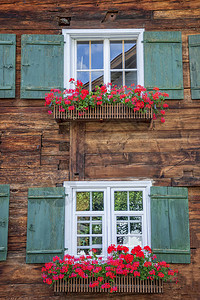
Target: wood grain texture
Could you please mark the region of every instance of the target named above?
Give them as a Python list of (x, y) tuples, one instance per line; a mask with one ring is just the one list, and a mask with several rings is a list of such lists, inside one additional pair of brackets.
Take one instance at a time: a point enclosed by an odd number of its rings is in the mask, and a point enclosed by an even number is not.
[[(66, 299), (67, 296), (54, 296), (52, 289), (42, 283), (41, 274), (41, 265), (25, 265), (27, 218), (28, 187), (37, 187), (62, 186), (63, 182), (72, 178), (72, 170), (74, 166), (80, 168), (80, 161), (84, 162), (81, 168), (82, 176), (78, 179), (97, 180), (101, 179), (114, 180), (129, 180), (147, 178), (153, 179), (154, 185), (165, 186), (187, 186), (189, 193), (189, 204), (191, 264), (187, 265), (173, 265), (179, 269), (179, 284), (169, 283), (164, 285), (164, 295), (138, 295), (136, 299), (141, 300), (173, 299), (178, 300), (199, 300), (200, 222), (199, 212), (200, 208), (200, 150), (199, 146), (200, 112), (200, 100), (191, 100), (188, 41), (188, 35), (200, 34), (199, 0), (183, 1), (115, 0), (94, 1), (86, 0), (60, 1), (50, 0), (0, 0), (0, 33), (4, 34), (11, 33), (16, 34), (16, 99), (0, 99), (0, 184), (10, 184), (11, 189), (8, 236), (8, 260), (0, 263), (0, 299), (23, 299), (27, 300), (54, 299)], [(76, 138), (70, 137), (69, 122), (58, 124), (47, 113), (43, 100), (34, 100), (20, 99), (21, 63), (21, 34), (61, 34), (62, 28), (72, 29), (77, 28), (143, 28), (147, 31), (182, 31), (182, 47), (184, 100), (169, 100), (170, 108), (166, 115), (166, 122), (162, 125), (159, 120), (154, 122), (153, 130), (149, 130), (149, 124), (138, 122), (115, 121), (99, 122), (87, 122), (83, 131), (85, 136), (80, 142), (78, 151), (76, 147)], [(86, 295), (68, 295), (67, 299), (110, 299), (110, 296)], [(119, 11), (114, 21), (105, 20), (106, 13), (111, 10)], [(59, 26), (59, 17), (71, 17), (70, 26)], [(115, 300), (130, 300), (133, 296), (113, 296)]]

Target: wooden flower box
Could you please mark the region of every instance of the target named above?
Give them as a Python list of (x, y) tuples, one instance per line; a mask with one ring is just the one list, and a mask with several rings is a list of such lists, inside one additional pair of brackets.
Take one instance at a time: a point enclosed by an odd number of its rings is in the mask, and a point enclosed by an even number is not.
[[(117, 287), (117, 293), (132, 294), (136, 294), (140, 293), (145, 294), (159, 293), (163, 293), (163, 280), (151, 280), (149, 279), (145, 280), (141, 280), (132, 276), (119, 276), (114, 279), (114, 281), (112, 285)], [(108, 289), (104, 289), (97, 287), (92, 288), (88, 285), (92, 282), (96, 280), (96, 278), (85, 278), (87, 279), (79, 278), (72, 278), (68, 281), (61, 279), (57, 281), (54, 285), (54, 292), (57, 293), (63, 292), (66, 293), (108, 293)]]
[(70, 121), (75, 120), (106, 120), (110, 119), (139, 120), (151, 120), (153, 115), (152, 109), (149, 109), (147, 112), (143, 113), (140, 111), (135, 111), (132, 109), (123, 104), (117, 103), (119, 104), (114, 105), (106, 104), (102, 106), (98, 106), (94, 108), (90, 107), (82, 113), (76, 110), (60, 112), (59, 106), (54, 106), (54, 117), (57, 121), (62, 120)]

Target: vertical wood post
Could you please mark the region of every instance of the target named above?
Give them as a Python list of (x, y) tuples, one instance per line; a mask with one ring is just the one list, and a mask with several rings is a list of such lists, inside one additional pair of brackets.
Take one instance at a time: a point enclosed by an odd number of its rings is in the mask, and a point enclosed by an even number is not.
[(69, 176), (70, 180), (84, 180), (84, 164), (85, 144), (85, 122), (76, 121), (72, 121), (71, 123), (70, 121), (70, 172)]

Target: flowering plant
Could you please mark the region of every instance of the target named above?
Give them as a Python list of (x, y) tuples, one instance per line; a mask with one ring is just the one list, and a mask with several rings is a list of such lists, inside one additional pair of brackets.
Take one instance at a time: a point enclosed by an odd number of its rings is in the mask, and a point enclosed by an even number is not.
[(156, 258), (149, 246), (145, 246), (143, 249), (139, 246), (134, 247), (130, 252), (128, 247), (121, 245), (116, 246), (112, 245), (108, 247), (108, 258), (104, 260), (96, 255), (96, 250), (92, 249), (92, 255), (83, 256), (83, 255), (77, 258), (68, 254), (61, 259), (57, 256), (53, 258), (53, 262), (46, 263), (42, 270), (43, 281), (49, 285), (53, 285), (57, 280), (62, 279), (70, 282), (70, 279), (74, 277), (81, 278), (89, 278), (93, 279), (89, 286), (93, 288), (98, 286), (102, 289), (108, 289), (111, 293), (117, 291), (117, 287), (112, 285), (116, 276), (132, 276), (135, 278), (154, 280), (161, 279), (165, 281), (169, 279), (175, 279), (177, 283), (177, 270), (172, 270), (168, 264), (164, 261), (159, 262), (155, 262)]
[(62, 92), (58, 89), (52, 89), (50, 93), (46, 94), (45, 99), (45, 106), (49, 106), (49, 110), (48, 113), (51, 114), (53, 110), (54, 105), (58, 105), (61, 112), (68, 111), (79, 110), (79, 115), (82, 115), (90, 107), (101, 106), (105, 104), (109, 104), (114, 105), (118, 103), (121, 103), (134, 110), (135, 111), (140, 111), (144, 113), (149, 109), (153, 109), (153, 119), (156, 119), (160, 114), (161, 118), (161, 122), (164, 123), (165, 121), (163, 115), (165, 115), (165, 109), (168, 108), (168, 104), (165, 102), (165, 98), (170, 96), (166, 93), (161, 93), (157, 87), (154, 88), (153, 91), (147, 92), (143, 86), (138, 85), (134, 88), (134, 84), (129, 87), (125, 86), (118, 88), (110, 83), (106, 85), (96, 86), (95, 90), (90, 92), (86, 89), (83, 88), (83, 83), (79, 80), (75, 81), (72, 77), (69, 81), (75, 85), (74, 89), (67, 89)]

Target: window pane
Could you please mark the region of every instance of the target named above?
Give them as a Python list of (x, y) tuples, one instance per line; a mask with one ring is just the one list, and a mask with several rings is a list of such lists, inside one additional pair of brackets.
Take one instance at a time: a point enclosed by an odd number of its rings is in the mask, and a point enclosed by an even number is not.
[(115, 211), (127, 211), (127, 192), (125, 192), (115, 191), (114, 194), (115, 207)]
[(77, 240), (77, 246), (89, 246), (90, 244), (90, 238), (88, 237), (78, 237)]
[(89, 252), (92, 250), (90, 248), (84, 249), (77, 248), (77, 255), (89, 255)]
[(117, 237), (117, 244), (122, 244), (128, 247), (130, 248), (128, 249), (131, 249), (136, 246), (138, 245), (142, 246), (142, 237), (138, 237), (128, 236), (125, 237), (121, 236), (119, 237)]
[(123, 73), (121, 72), (111, 72), (111, 81), (112, 85), (117, 85), (117, 87), (121, 87), (123, 84)]
[(76, 192), (76, 210), (79, 211), (89, 211), (90, 209), (90, 192)]
[(121, 217), (117, 216), (117, 220), (128, 220), (128, 217), (120, 216)]
[(92, 221), (102, 220), (102, 217), (92, 217)]
[(122, 69), (122, 42), (120, 41), (111, 41), (110, 44), (110, 68), (113, 69)]
[(89, 221), (90, 219), (90, 217), (77, 217), (77, 220), (80, 221)]
[(92, 224), (92, 234), (102, 234), (102, 224)]
[(128, 87), (132, 86), (131, 85), (131, 84), (135, 84), (136, 87), (137, 83), (137, 71), (132, 71), (130, 72), (125, 72), (125, 85)]
[(131, 216), (130, 216), (130, 220), (141, 221), (141, 217), (140, 216), (138, 217), (133, 216), (135, 217)]
[(122, 223), (117, 223), (117, 234), (124, 234), (122, 235), (127, 234), (128, 234), (128, 223), (123, 222), (125, 223), (120, 222)]
[(96, 86), (100, 86), (104, 84), (104, 80), (103, 71), (101, 72), (91, 72), (92, 87), (92, 91), (94, 90)]
[(101, 246), (102, 242), (102, 237), (92, 237), (92, 243), (93, 245), (100, 244)]
[(125, 60), (125, 69), (133, 69), (137, 68), (136, 51), (136, 42), (124, 41)]
[(142, 234), (142, 223), (130, 223), (130, 233), (133, 234)]
[(103, 42), (101, 41), (92, 41), (91, 44), (91, 68), (94, 69), (103, 69)]
[(102, 192), (92, 192), (92, 210), (95, 211), (103, 211), (104, 209), (104, 193)]
[(77, 234), (89, 234), (90, 232), (90, 224), (88, 223), (77, 223)]
[(143, 192), (141, 191), (132, 191), (134, 192), (129, 192), (129, 210), (134, 211), (142, 211), (143, 209)]
[(77, 72), (77, 80), (80, 80), (83, 84), (83, 88), (85, 89), (89, 89), (89, 72), (85, 71), (87, 72), (83, 71), (85, 72), (78, 71), (80, 72)]
[(98, 255), (102, 255), (102, 248), (95, 248), (96, 250), (96, 254)]
[(85, 42), (77, 42), (77, 68), (78, 70), (82, 70), (89, 69), (89, 42), (87, 41), (83, 41)]

